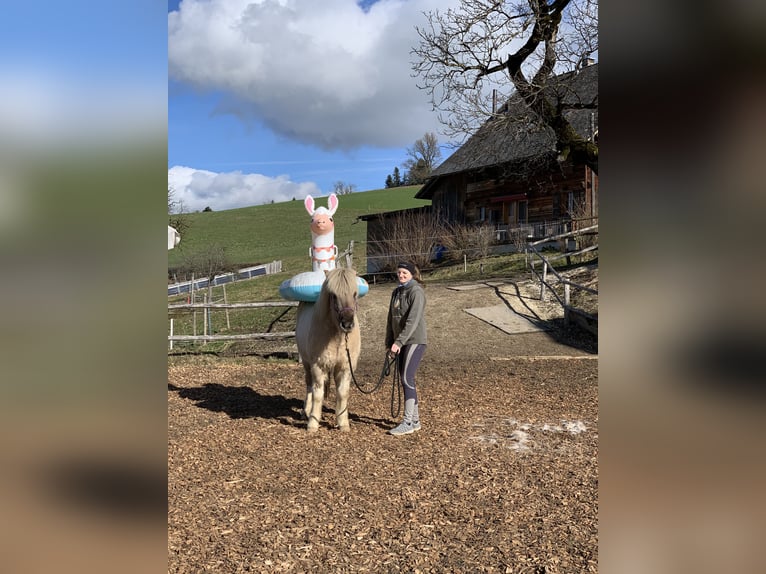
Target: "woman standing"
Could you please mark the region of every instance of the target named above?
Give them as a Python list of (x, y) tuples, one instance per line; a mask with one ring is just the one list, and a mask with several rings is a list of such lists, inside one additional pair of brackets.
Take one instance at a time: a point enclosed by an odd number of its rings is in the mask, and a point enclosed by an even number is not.
[(398, 284), (392, 294), (388, 313), (385, 344), (389, 354), (393, 356), (398, 355), (398, 370), (404, 393), (404, 416), (400, 424), (388, 432), (397, 436), (413, 433), (421, 428), (419, 417), (418, 400), (415, 381), (415, 374), (426, 349), (427, 341), (425, 314), (426, 301), (424, 287), (418, 267), (411, 262), (402, 262), (397, 265)]

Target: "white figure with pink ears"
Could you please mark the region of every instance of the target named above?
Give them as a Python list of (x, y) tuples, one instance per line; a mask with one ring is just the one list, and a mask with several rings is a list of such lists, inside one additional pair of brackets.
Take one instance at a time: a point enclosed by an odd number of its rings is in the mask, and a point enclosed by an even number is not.
[(312, 239), (312, 244), (309, 252), (311, 258), (313, 271), (322, 271), (334, 269), (338, 250), (334, 242), (334, 225), (333, 216), (338, 206), (338, 197), (333, 192), (328, 199), (328, 208), (320, 206), (315, 208), (314, 198), (310, 194), (305, 198), (304, 203), (307, 212), (312, 217), (310, 226)]
[[(312, 242), (309, 252), (313, 270), (300, 273), (281, 283), (279, 290), (280, 295), (287, 300), (300, 301), (312, 303), (317, 301), (327, 271), (335, 269), (338, 250), (334, 242), (334, 222), (333, 217), (338, 207), (338, 197), (333, 193), (328, 196), (328, 207), (316, 207), (314, 198), (309, 195), (304, 199), (304, 205), (311, 218), (310, 226)], [(369, 286), (364, 278), (357, 276), (358, 288), (358, 296), (362, 298), (369, 290)]]

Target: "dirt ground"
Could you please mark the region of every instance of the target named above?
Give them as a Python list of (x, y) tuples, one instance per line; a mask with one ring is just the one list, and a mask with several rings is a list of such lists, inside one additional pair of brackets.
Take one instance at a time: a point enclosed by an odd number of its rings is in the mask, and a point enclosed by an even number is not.
[[(536, 286), (531, 282), (494, 281), (469, 285), (428, 284), (426, 291), (429, 346), (417, 377), (422, 431), (403, 437), (388, 436), (398, 405), (389, 377), (374, 395), (353, 389), (349, 406), (352, 432), (343, 434), (334, 428), (334, 392), (327, 392), (321, 431), (308, 435), (300, 413), (303, 397), (303, 369), (296, 361), (255, 356), (237, 357), (182, 356), (168, 358), (168, 572), (175, 573), (302, 572), (442, 573), (447, 572), (555, 573), (597, 572), (598, 408), (598, 367), (596, 338), (578, 329), (564, 327), (559, 306), (540, 302)], [(383, 360), (383, 331), (388, 300), (393, 284), (373, 285), (358, 307), (363, 343), (356, 379), (368, 389), (378, 381)], [(509, 334), (463, 311), (468, 308), (497, 306), (502, 302), (546, 330)]]

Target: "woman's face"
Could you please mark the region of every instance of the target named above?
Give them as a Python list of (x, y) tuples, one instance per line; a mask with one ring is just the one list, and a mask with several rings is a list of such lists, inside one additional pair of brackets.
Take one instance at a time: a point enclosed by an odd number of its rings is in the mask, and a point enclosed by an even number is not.
[(407, 282), (412, 279), (412, 275), (408, 269), (402, 268), (398, 268), (397, 271), (398, 280), (401, 285)]

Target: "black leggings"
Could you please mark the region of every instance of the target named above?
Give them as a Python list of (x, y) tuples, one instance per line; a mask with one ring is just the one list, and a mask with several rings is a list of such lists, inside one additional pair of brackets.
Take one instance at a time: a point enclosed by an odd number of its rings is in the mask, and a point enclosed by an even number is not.
[(415, 379), (415, 375), (426, 349), (426, 345), (422, 344), (414, 344), (410, 345), (405, 345), (400, 349), (399, 356), (399, 373), (403, 388), (405, 401), (410, 399), (414, 399), (417, 405), (417, 395)]

